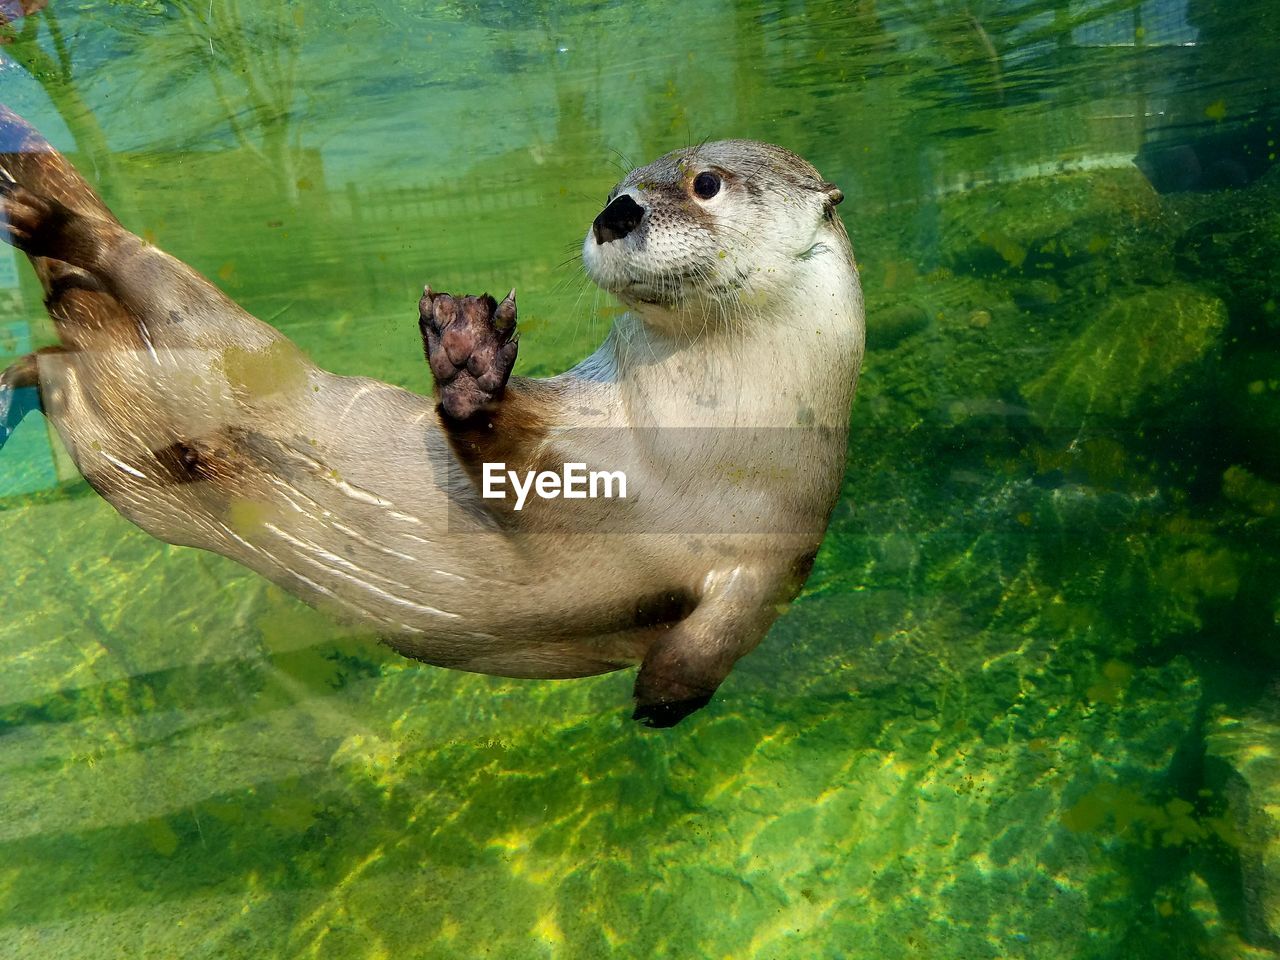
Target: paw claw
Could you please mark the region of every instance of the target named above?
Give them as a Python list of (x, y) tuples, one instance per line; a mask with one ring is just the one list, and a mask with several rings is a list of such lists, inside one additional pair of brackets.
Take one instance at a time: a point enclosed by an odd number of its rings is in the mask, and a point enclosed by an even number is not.
[(428, 284), (419, 302), (420, 324), (426, 356), (435, 381), (441, 409), (451, 419), (464, 420), (493, 405), (501, 396), (515, 362), (518, 347), (514, 334), (516, 323), (514, 289), (500, 304), (488, 295), (457, 298), (449, 294), (432, 291)]
[(494, 315), (494, 327), (502, 333), (508, 333), (514, 329), (516, 320), (516, 313), (515, 288), (512, 288), (505, 298), (498, 305)]

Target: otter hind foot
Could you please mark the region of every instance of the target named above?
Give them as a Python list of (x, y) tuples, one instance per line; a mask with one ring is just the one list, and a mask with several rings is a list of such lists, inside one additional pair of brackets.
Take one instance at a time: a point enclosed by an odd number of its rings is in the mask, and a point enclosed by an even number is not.
[(515, 289), (500, 304), (488, 295), (457, 298), (447, 293), (436, 293), (427, 286), (420, 301), (420, 325), (426, 357), (432, 373), (441, 410), (450, 419), (462, 422), (495, 405), (501, 397), (513, 368), (517, 353)]
[(0, 168), (0, 235), (5, 241), (32, 256), (56, 256), (57, 239), (64, 222), (72, 213), (56, 200), (35, 194), (18, 184), (6, 169)]

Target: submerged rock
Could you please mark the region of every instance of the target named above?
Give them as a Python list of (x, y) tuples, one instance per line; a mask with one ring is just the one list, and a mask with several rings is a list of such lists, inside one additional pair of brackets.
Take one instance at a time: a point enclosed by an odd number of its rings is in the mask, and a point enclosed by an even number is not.
[(1080, 335), (1064, 344), (1049, 369), (1021, 389), (1042, 427), (1075, 426), (1089, 420), (1121, 421), (1147, 409), (1162, 407), (1178, 396), (1196, 377), (1196, 364), (1212, 352), (1226, 323), (1226, 311), (1221, 301), (1190, 286), (1174, 285), (1128, 293), (1112, 300)]
[(1273, 517), (1280, 516), (1280, 486), (1255, 476), (1243, 467), (1238, 465), (1230, 468), (1224, 473), (1222, 481), (1222, 490), (1224, 497), (1255, 515), (1262, 517)]
[(1179, 272), (1221, 295), (1232, 309), (1234, 329), (1244, 339), (1271, 339), (1280, 328), (1280, 176), (1274, 173), (1247, 190), (1223, 192), (1213, 197), (1211, 204), (1200, 198), (1182, 198), (1172, 205), (1182, 218), (1191, 224), (1174, 244), (1175, 260)]
[(1128, 280), (1168, 276), (1170, 261), (1163, 239), (1162, 210), (1157, 194), (1135, 165), (1078, 172), (979, 189), (949, 198), (941, 206), (940, 234), (951, 265), (957, 270), (980, 273), (1019, 272), (1037, 275), (1085, 266), (1105, 271), (1114, 280)]
[(1230, 801), (1230, 811), (1239, 848), (1246, 938), (1257, 945), (1280, 950), (1280, 723), (1275, 718), (1255, 713), (1238, 718), (1221, 717), (1216, 720), (1207, 737), (1208, 754), (1225, 762), (1230, 772), (1225, 788)]
[(867, 325), (866, 336), (867, 347), (873, 350), (890, 349), (913, 334), (926, 330), (930, 324), (930, 317), (928, 311), (916, 301), (906, 300), (875, 311), (871, 316), (871, 322)]

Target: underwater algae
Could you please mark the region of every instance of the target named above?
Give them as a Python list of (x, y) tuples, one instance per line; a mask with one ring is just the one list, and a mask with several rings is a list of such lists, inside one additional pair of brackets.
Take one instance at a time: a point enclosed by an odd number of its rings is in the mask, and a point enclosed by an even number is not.
[[(1036, 662), (1076, 676), (1081, 708), (1142, 715), (1131, 684), (1144, 668), (1197, 685), (1185, 725), (1157, 731), (1125, 726), (1103, 753), (1123, 759), (1145, 733), (1174, 750), (1142, 776), (1094, 771), (1094, 783), (1059, 795), (1058, 824), (1095, 847), (1093, 906), (1148, 903), (1151, 915), (1131, 914), (1126, 937), (1066, 949), (1064, 956), (1271, 956), (1278, 930), (1258, 907), (1265, 854), (1247, 851), (1245, 825), (1265, 823), (1263, 791), (1224, 790), (1222, 757), (1205, 759), (1206, 721), (1224, 704), (1272, 703), (1279, 596), (1275, 553), (1273, 444), (1258, 450), (1259, 425), (1222, 417), (1236, 397), (1223, 390), (1266, 363), (1239, 345), (1269, 314), (1189, 269), (1176, 253), (1218, 206), (1196, 196), (1151, 197), (1124, 214), (1141, 218), (1125, 228), (1114, 209), (1081, 207), (1065, 217), (1033, 210), (1023, 219), (1006, 198), (1053, 191), (1054, 177), (1041, 184), (985, 187), (938, 214), (955, 232), (938, 268), (881, 289), (869, 270), (869, 311), (909, 296), (932, 320), (869, 362), (859, 398), (867, 433), (855, 432), (847, 493), (857, 512), (838, 513), (810, 595), (833, 602), (839, 587), (863, 591), (849, 620), (871, 641), (858, 651), (857, 675), (909, 670), (914, 679), (971, 686), (998, 702), (1018, 696), (1025, 681), (1010, 679)], [(1043, 257), (974, 256), (992, 240), (976, 210), (1003, 210), (1020, 247)], [(1060, 241), (1063, 236), (1118, 235), (1144, 267), (1113, 269), (1110, 259)], [(1272, 180), (1224, 197), (1226, 209), (1275, 210)], [(1053, 727), (1067, 742), (1078, 738), (1078, 720), (1058, 714)], [(933, 452), (929, 468), (902, 473), (919, 448)], [(1107, 876), (1138, 881), (1104, 893)], [(1051, 740), (1028, 737), (1028, 757)], [(1254, 375), (1251, 397), (1267, 396)]]

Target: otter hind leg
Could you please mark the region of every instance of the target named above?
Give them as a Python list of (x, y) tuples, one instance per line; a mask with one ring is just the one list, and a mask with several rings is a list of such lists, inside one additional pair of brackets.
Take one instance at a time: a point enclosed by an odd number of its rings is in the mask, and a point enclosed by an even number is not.
[(443, 413), (452, 420), (463, 421), (493, 409), (503, 394), (517, 355), (515, 289), (500, 303), (488, 295), (457, 298), (445, 293), (435, 293), (427, 286), (420, 301), (420, 328), (427, 360), (435, 381), (438, 400)]

